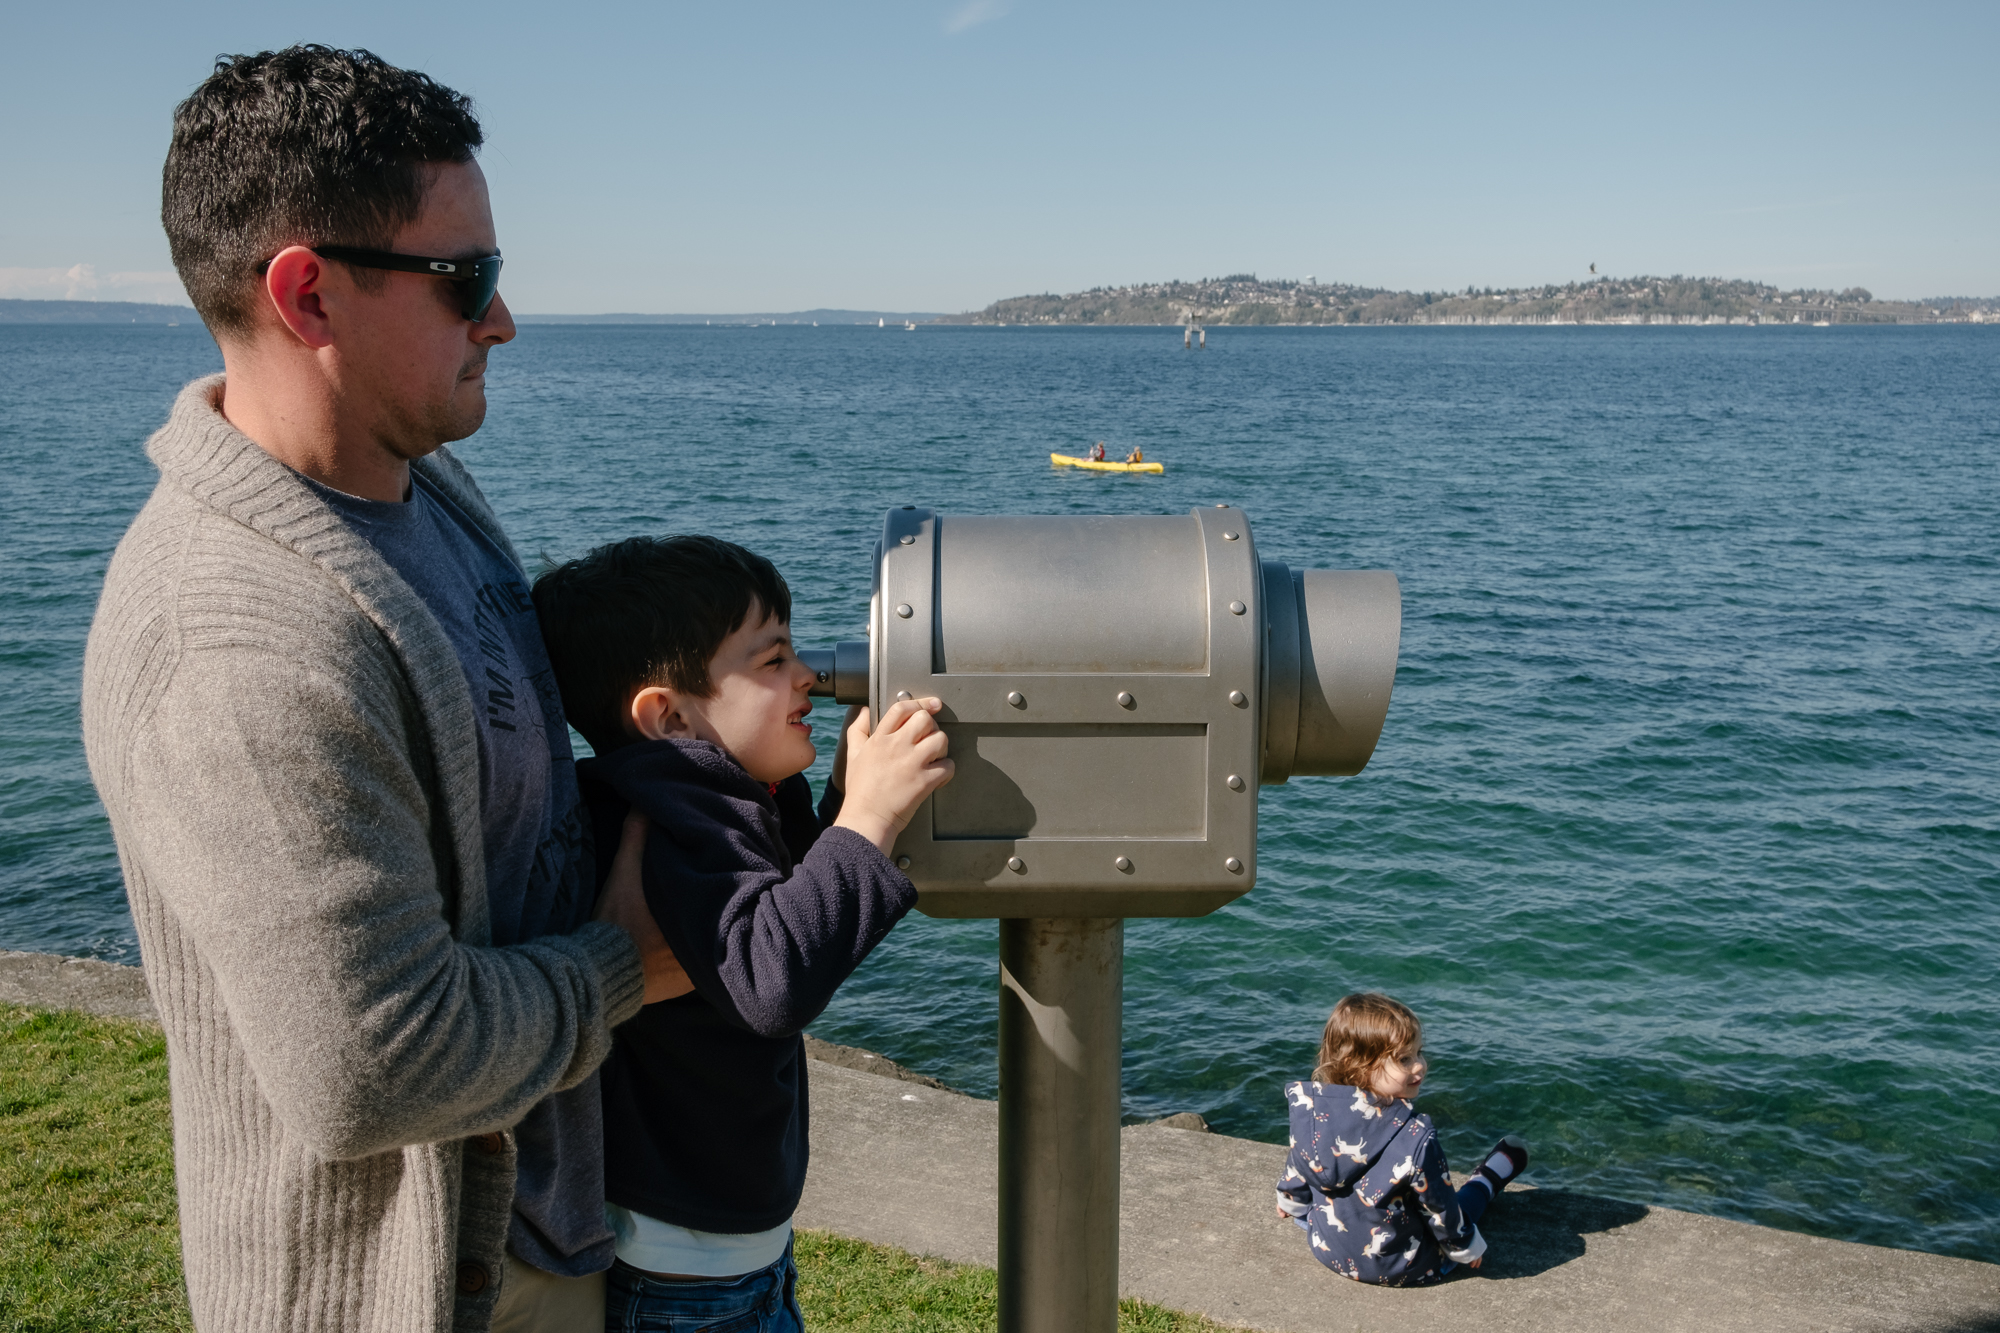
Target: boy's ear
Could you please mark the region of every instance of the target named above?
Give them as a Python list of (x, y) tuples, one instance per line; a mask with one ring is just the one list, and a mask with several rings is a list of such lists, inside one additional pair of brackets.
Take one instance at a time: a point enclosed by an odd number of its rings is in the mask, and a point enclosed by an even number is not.
[(636, 692), (630, 704), (629, 719), (639, 735), (650, 740), (695, 737), (697, 733), (689, 707), (690, 697), (668, 686), (646, 686)]

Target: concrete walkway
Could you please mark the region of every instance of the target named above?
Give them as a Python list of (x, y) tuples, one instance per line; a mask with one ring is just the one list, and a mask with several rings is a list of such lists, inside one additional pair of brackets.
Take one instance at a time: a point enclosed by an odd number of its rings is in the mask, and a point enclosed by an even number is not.
[(140, 969), (80, 958), (0, 950), (0, 1002), (54, 1009), (75, 1009), (111, 1017), (136, 1018), (157, 1022), (157, 1016)]
[[(1482, 1226), (1492, 1246), (1485, 1266), (1430, 1289), (1393, 1292), (1333, 1277), (1309, 1257), (1301, 1231), (1272, 1214), (1272, 1188), (1284, 1155), (1277, 1146), (1149, 1124), (1123, 1132), (1121, 1291), (1236, 1325), (1295, 1333), (1358, 1333), (1426, 1325), (1488, 1333), (1639, 1333), (2000, 1333), (2000, 1265), (1821, 1239), (1554, 1189), (1511, 1188), (1495, 1202)], [(948, 1259), (991, 1266), (996, 1262), (997, 1104), (964, 1096), (875, 1055), (809, 1040), (812, 1055), (813, 1165), (797, 1222)], [(0, 950), (0, 1001), (151, 1017), (136, 969)]]
[[(1485, 1265), (1434, 1288), (1396, 1292), (1337, 1279), (1310, 1258), (1301, 1231), (1273, 1216), (1272, 1189), (1285, 1155), (1280, 1146), (1151, 1125), (1127, 1128), (1123, 1138), (1120, 1291), (1232, 1324), (1295, 1333), (1402, 1329), (1415, 1325), (1496, 1333), (1622, 1330), (1783, 1333), (2000, 1330), (2000, 1266), (1809, 1237), (1719, 1219), (1548, 1189), (1508, 1190), (1481, 1223), (1491, 1246)], [(997, 1104), (822, 1063), (812, 1066), (812, 1169), (798, 1222), (923, 1253), (990, 1266), (996, 1262)]]

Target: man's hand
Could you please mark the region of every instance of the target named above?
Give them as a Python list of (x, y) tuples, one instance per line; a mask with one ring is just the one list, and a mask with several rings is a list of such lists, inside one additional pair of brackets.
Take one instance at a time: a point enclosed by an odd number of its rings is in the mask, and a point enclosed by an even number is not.
[(635, 810), (625, 820), (619, 847), (593, 917), (620, 926), (632, 936), (640, 952), (644, 977), (644, 1005), (691, 993), (693, 985), (662, 934), (647, 905), (642, 888), (641, 867), (648, 827), (645, 817)]
[(844, 739), (848, 754), (844, 803), (835, 824), (864, 836), (886, 855), (922, 801), (951, 778), (954, 764), (947, 756), (948, 740), (933, 718), (943, 705), (937, 697), (897, 701), (885, 713), (880, 726), (871, 728), (868, 710), (860, 710)]

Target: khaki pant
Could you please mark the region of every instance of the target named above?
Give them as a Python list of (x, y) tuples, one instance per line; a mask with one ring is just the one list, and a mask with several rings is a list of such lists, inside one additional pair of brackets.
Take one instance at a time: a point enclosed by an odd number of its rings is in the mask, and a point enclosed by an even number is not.
[(509, 1255), (502, 1287), (491, 1325), (492, 1333), (601, 1333), (605, 1326), (605, 1275), (600, 1273), (580, 1278), (553, 1276)]

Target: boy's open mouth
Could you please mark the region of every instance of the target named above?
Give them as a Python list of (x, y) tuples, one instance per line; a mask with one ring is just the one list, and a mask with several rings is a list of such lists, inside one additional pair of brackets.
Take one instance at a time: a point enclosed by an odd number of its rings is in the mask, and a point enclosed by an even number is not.
[(795, 727), (809, 734), (811, 730), (811, 723), (805, 719), (811, 711), (809, 707), (793, 713), (788, 719), (788, 725)]

